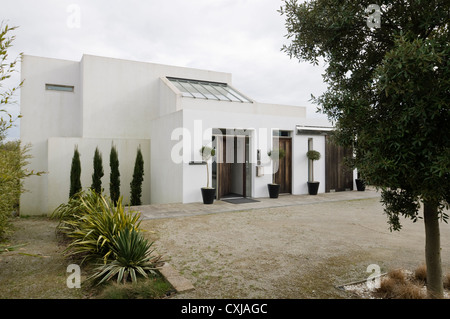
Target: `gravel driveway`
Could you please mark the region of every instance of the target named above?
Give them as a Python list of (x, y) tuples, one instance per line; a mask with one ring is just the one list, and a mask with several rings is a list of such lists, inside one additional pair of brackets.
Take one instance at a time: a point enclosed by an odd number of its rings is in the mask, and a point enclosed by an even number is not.
[[(379, 265), (382, 273), (395, 268), (414, 269), (424, 263), (424, 226), (421, 220), (416, 223), (403, 219), (403, 229), (399, 232), (390, 232), (379, 198), (310, 203), (299, 205), (170, 218), (143, 220), (143, 227), (154, 232), (150, 234), (157, 250), (176, 269), (195, 286), (194, 290), (178, 294), (173, 298), (353, 298), (335, 286), (367, 278), (371, 274), (365, 271), (370, 264)], [(450, 272), (450, 239), (449, 224), (441, 223), (442, 262), (444, 274)]]

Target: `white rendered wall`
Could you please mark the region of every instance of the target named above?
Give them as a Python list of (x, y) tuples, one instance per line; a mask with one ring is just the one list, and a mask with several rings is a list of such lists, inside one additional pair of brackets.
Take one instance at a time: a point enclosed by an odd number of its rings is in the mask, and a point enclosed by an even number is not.
[[(272, 163), (267, 155), (268, 150), (272, 149), (273, 145), (272, 131), (277, 129), (282, 130), (292, 131), (292, 194), (307, 194), (308, 166), (306, 155), (308, 144), (308, 138), (314, 138), (314, 148), (322, 153), (322, 158), (314, 163), (315, 173), (315, 179), (320, 182), (319, 192), (325, 192), (325, 137), (318, 135), (296, 135), (295, 129), (296, 125), (315, 125), (314, 120), (306, 119), (305, 109), (301, 107), (278, 105), (271, 105), (256, 103), (243, 103), (216, 101), (197, 100), (186, 98), (182, 98), (184, 127), (190, 132), (194, 132), (194, 121), (201, 122), (203, 134), (212, 128), (234, 128), (249, 129), (251, 133), (251, 151), (252, 175), (252, 197), (268, 197), (267, 184), (272, 182)], [(202, 200), (200, 190), (204, 183), (198, 182), (204, 180), (204, 173), (197, 166), (184, 164), (183, 175), (183, 202), (197, 202)], [(256, 177), (256, 149), (261, 149), (261, 159), (264, 166), (264, 176)], [(207, 134), (202, 139), (203, 144), (211, 143), (211, 136)], [(192, 156), (196, 153), (195, 147), (192, 151)]]
[[(29, 191), (21, 196), (21, 213), (25, 215), (48, 214), (63, 196), (54, 194), (62, 192), (65, 175), (53, 172), (61, 169), (60, 165), (70, 165), (73, 151), (63, 163), (57, 164), (56, 158), (63, 160), (57, 148), (53, 147), (49, 150), (47, 145), (53, 145), (54, 141), (49, 144), (49, 138), (58, 137), (81, 137), (93, 139), (150, 139), (152, 130), (151, 126), (152, 120), (171, 112), (177, 97), (173, 92), (161, 93), (160, 78), (167, 76), (231, 83), (231, 74), (227, 73), (171, 66), (86, 55), (79, 61), (69, 61), (24, 55), (22, 65), (22, 78), (25, 82), (21, 92), (21, 111), (24, 117), (21, 121), (21, 138), (23, 142), (32, 144), (32, 149), (30, 153), (33, 157), (28, 168), (37, 171), (45, 171), (50, 173), (39, 177), (26, 178), (24, 187)], [(74, 86), (74, 92), (45, 91), (45, 83)], [(167, 159), (163, 160), (157, 156), (158, 165), (155, 171), (160, 175), (159, 167), (164, 166)], [(166, 196), (156, 190), (155, 198), (162, 201)], [(174, 193), (169, 200), (181, 200), (182, 195)], [(182, 179), (182, 175), (172, 171), (173, 180)], [(84, 138), (80, 143), (90, 145)], [(127, 162), (128, 168), (134, 164)], [(58, 175), (62, 178), (59, 182)]]
[[(21, 120), (20, 133), (23, 144), (32, 144), (30, 153), (32, 157), (29, 161), (28, 169), (36, 171), (48, 171), (47, 160), (47, 137), (52, 136), (81, 136), (82, 128), (82, 112), (80, 104), (80, 79), (78, 62), (54, 59), (50, 59), (24, 55), (21, 66), (21, 77), (24, 82), (21, 92), (21, 112), (23, 116)], [(48, 210), (47, 202), (48, 198), (47, 185), (48, 175), (38, 176), (32, 176), (24, 180), (24, 187), (26, 191), (21, 197), (20, 209), (22, 215), (38, 215), (47, 214)], [(46, 90), (44, 84), (74, 85), (74, 92), (65, 92)]]
[(83, 137), (120, 138), (150, 138), (151, 131), (150, 126), (151, 120), (170, 113), (165, 111), (173, 109), (173, 100), (168, 103), (163, 102), (166, 97), (161, 102), (160, 85), (160, 78), (168, 76), (195, 79), (202, 79), (208, 81), (227, 82), (231, 81), (231, 75), (226, 73), (171, 66), (88, 55), (84, 55), (82, 60), (83, 86)]
[[(202, 120), (203, 131), (212, 128), (243, 128), (251, 131), (252, 192), (252, 197), (268, 197), (267, 184), (271, 182), (271, 165), (266, 152), (272, 148), (272, 129), (279, 129), (293, 131), (292, 193), (297, 194), (306, 193), (307, 169), (306, 153), (308, 136), (295, 135), (295, 126), (301, 124), (315, 125), (312, 120), (306, 118), (306, 108), (271, 104), (230, 102), (183, 98), (164, 77), (168, 76), (226, 83), (231, 84), (231, 74), (226, 73), (85, 55), (80, 62), (68, 61), (25, 56), (22, 65), (22, 77), (26, 80), (21, 93), (21, 110), (24, 117), (21, 121), (21, 137), (24, 143), (33, 143), (31, 169), (49, 171), (48, 175), (26, 179), (25, 186), (31, 191), (21, 196), (21, 214), (48, 214), (54, 207), (67, 199), (69, 185), (68, 181), (74, 141), (78, 143), (85, 167), (91, 167), (96, 143), (102, 148), (105, 172), (105, 190), (108, 183), (110, 141), (120, 141), (119, 156), (126, 156), (120, 161), (121, 169), (128, 172), (133, 168), (136, 150), (132, 148), (141, 141), (148, 146), (146, 165), (150, 173), (146, 173), (144, 181), (148, 182), (144, 196), (145, 202), (159, 203), (182, 202), (201, 202), (200, 188), (206, 185), (206, 169), (204, 165), (188, 165), (200, 148), (194, 142), (195, 120)], [(191, 140), (190, 160), (178, 162), (174, 161), (172, 151), (181, 142), (173, 134), (176, 129), (186, 130)], [(324, 191), (324, 155), (321, 160), (315, 163), (315, 176), (321, 183), (319, 191)], [(75, 86), (74, 92), (61, 92), (45, 91), (45, 83)], [(265, 176), (255, 177), (256, 149), (261, 150)], [(314, 148), (324, 153), (324, 137), (314, 136)], [(82, 168), (84, 185), (90, 185), (90, 171)], [(211, 134), (204, 136), (200, 146), (211, 142)], [(129, 181), (123, 180), (122, 185), (129, 188)], [(123, 194), (130, 193), (124, 188)]]
[(176, 144), (179, 143), (177, 139), (172, 139), (172, 134), (177, 133), (176, 129), (182, 130), (182, 110), (162, 117), (153, 121), (151, 127), (152, 142), (151, 149), (151, 203), (178, 203), (183, 201), (183, 162), (178, 163), (172, 159), (172, 150), (177, 148)]
[(48, 163), (48, 191), (50, 196), (48, 198), (48, 208), (49, 212), (53, 211), (56, 207), (63, 203), (66, 203), (69, 197), (71, 164), (75, 146), (77, 146), (80, 154), (81, 170), (81, 183), (84, 190), (92, 185), (93, 159), (96, 147), (98, 147), (102, 155), (104, 175), (101, 180), (104, 193), (109, 197), (110, 165), (109, 158), (112, 144), (116, 145), (119, 161), (120, 185), (120, 193), (123, 198), (123, 204), (129, 204), (130, 192), (130, 184), (132, 179), (137, 150), (140, 146), (144, 161), (144, 178), (142, 186), (142, 195), (141, 199), (143, 204), (150, 204), (150, 182), (151, 178), (150, 169), (150, 140), (146, 139), (109, 139), (87, 138), (69, 138), (56, 137), (48, 139), (48, 148), (49, 152)]

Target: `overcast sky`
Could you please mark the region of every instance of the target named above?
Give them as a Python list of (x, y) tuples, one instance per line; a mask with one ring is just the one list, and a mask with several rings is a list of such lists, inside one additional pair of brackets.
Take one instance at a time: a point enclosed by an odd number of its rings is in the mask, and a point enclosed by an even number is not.
[[(258, 102), (304, 106), (308, 106), (308, 116), (324, 116), (315, 113), (317, 107), (310, 102), (311, 94), (320, 95), (325, 89), (322, 79), (323, 67), (291, 60), (280, 48), (287, 43), (284, 17), (277, 12), (282, 4), (281, 0), (112, 0), (42, 0), (38, 1), (22, 0), (2, 0), (0, 18), (11, 26), (18, 26), (14, 46), (10, 51), (10, 58), (22, 53), (32, 55), (79, 61), (83, 54), (88, 54), (232, 73), (233, 86)], [(10, 133), (19, 136), (17, 128)]]

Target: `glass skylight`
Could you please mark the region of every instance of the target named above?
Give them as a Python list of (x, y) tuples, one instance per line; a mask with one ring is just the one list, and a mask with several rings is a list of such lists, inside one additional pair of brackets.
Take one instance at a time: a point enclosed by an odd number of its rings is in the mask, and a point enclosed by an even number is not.
[(205, 99), (225, 101), (244, 102), (252, 102), (235, 90), (230, 87), (225, 83), (211, 82), (194, 80), (177, 78), (167, 77), (168, 80), (172, 83), (179, 89), (183, 96), (188, 97)]

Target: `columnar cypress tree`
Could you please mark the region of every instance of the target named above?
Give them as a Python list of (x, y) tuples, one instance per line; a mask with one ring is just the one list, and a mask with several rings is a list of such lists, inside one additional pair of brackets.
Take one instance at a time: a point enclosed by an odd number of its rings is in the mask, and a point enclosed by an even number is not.
[(120, 196), (120, 178), (119, 165), (118, 154), (115, 146), (113, 145), (112, 144), (110, 155), (110, 166), (111, 170), (110, 175), (110, 194), (111, 200), (116, 204)]
[(81, 171), (80, 154), (79, 154), (77, 146), (75, 146), (74, 153), (72, 160), (71, 170), (70, 177), (70, 188), (69, 197), (71, 197), (77, 193), (82, 190), (81, 181)]
[(144, 163), (142, 153), (140, 147), (139, 147), (137, 151), (132, 182), (130, 183), (131, 193), (131, 205), (141, 205), (142, 184), (143, 180), (144, 170)]
[(94, 171), (92, 175), (92, 183), (91, 187), (97, 194), (101, 194), (102, 192), (102, 183), (101, 179), (104, 175), (102, 160), (102, 155), (99, 151), (97, 146), (95, 152), (93, 161)]

